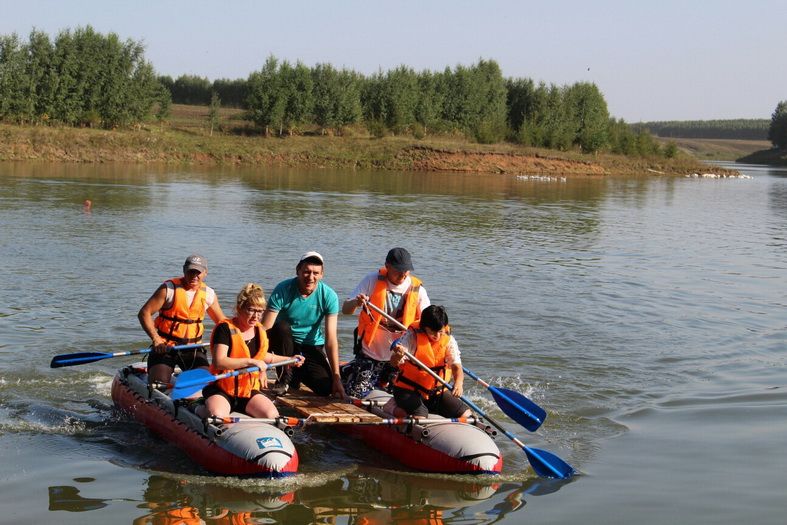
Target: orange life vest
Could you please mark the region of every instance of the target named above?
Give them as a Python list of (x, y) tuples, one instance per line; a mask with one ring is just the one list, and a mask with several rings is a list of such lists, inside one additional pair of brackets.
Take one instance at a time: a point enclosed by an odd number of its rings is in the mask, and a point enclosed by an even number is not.
[[(446, 326), (446, 332), (434, 344), (419, 326), (419, 321), (411, 325), (409, 329), (416, 334), (416, 349), (413, 355), (422, 363), (446, 381), (446, 361), (447, 351), (450, 341), (450, 328)], [(408, 360), (404, 362), (394, 385), (406, 389), (419, 391), (426, 399), (443, 390), (444, 386), (417, 365)]]
[(252, 512), (241, 512), (237, 513), (233, 512), (229, 512), (223, 518), (213, 519), (207, 522), (213, 525), (247, 525), (252, 522)]
[(190, 306), (187, 301), (186, 291), (183, 285), (183, 278), (178, 277), (168, 280), (174, 284), (174, 295), (171, 308), (159, 310), (154, 323), (159, 335), (167, 340), (180, 344), (189, 344), (201, 341), (204, 330), (203, 322), (206, 303), (206, 283), (201, 283)]
[[(402, 310), (402, 316), (398, 319), (406, 328), (420, 319), (419, 294), (422, 281), (416, 277), (411, 275), (411, 286), (404, 294), (402, 299), (404, 303)], [(369, 346), (383, 318), (381, 314), (372, 311), (371, 316), (363, 312), (359, 315), (358, 326), (358, 332), (367, 346)], [(369, 299), (372, 304), (385, 311), (388, 290), (387, 281), (388, 268), (382, 267), (378, 272), (377, 280), (373, 291)]]
[(200, 518), (199, 511), (193, 507), (182, 507), (184, 508), (172, 509), (159, 513), (155, 513), (151, 514), (151, 523), (157, 525), (198, 525), (204, 522)]
[[(263, 361), (268, 351), (268, 342), (267, 335), (261, 324), (257, 323), (254, 328), (256, 336), (259, 341), (259, 347), (257, 353), (252, 357), (249, 348), (242, 336), (242, 332), (229, 319), (223, 319), (217, 327), (224, 323), (228, 325), (231, 337), (229, 348), (227, 353), (228, 357), (239, 358), (251, 358)], [(231, 396), (241, 398), (250, 398), (253, 390), (261, 389), (260, 372), (243, 374), (218, 380), (217, 385), (225, 392)], [(211, 364), (211, 374), (222, 374), (231, 370), (216, 369), (215, 365)], [(213, 339), (215, 333), (215, 328), (211, 340), (211, 347), (214, 343)]]

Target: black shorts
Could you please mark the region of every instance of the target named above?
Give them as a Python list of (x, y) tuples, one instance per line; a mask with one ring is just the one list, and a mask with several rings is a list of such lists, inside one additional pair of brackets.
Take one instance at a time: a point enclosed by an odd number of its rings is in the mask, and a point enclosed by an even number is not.
[(154, 365), (163, 364), (173, 369), (177, 366), (183, 371), (190, 370), (202, 367), (209, 367), (206, 350), (201, 349), (196, 350), (182, 351), (168, 351), (164, 353), (151, 352), (148, 357), (148, 369), (152, 368)]
[(263, 395), (260, 390), (252, 390), (250, 397), (246, 398), (235, 397), (228, 394), (219, 388), (214, 382), (202, 389), (202, 396), (206, 399), (214, 395), (219, 395), (225, 398), (230, 403), (230, 412), (235, 412), (246, 413), (246, 407), (250, 400), (256, 395)]
[(290, 357), (297, 354), (303, 355), (305, 359), (303, 366), (295, 368), (291, 365), (276, 368), (278, 380), (289, 385), (294, 389), (299, 387), (302, 382), (318, 395), (327, 396), (331, 394), (333, 385), (333, 376), (330, 364), (326, 356), (323, 345), (307, 345), (295, 343), (292, 337), (290, 326), (283, 322), (275, 322), (273, 327), (267, 331), (270, 347), (270, 352), (279, 355)]
[(454, 396), (447, 390), (440, 394), (431, 396), (429, 400), (424, 400), (419, 392), (399, 387), (394, 387), (393, 393), (397, 406), (401, 408), (411, 415), (418, 417), (427, 417), (430, 412), (438, 414), (444, 417), (451, 418), (459, 417), (467, 411), (469, 407), (459, 398)]

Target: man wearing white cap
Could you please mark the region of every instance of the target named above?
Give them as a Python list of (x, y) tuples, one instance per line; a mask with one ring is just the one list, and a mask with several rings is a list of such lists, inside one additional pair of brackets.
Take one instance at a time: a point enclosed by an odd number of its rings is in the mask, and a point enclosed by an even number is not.
[(281, 375), (275, 392), (282, 395), (290, 388), (296, 388), (302, 382), (318, 395), (344, 397), (344, 392), (339, 373), (339, 348), (337, 330), (339, 303), (337, 293), (322, 281), (324, 274), (324, 259), (319, 253), (311, 251), (304, 254), (296, 266), (296, 277), (280, 282), (272, 292), (262, 319), (262, 324), (268, 332), (272, 351), (282, 355), (302, 354), (305, 358), (303, 366), (296, 369), (288, 366)]
[(142, 327), (151, 339), (153, 351), (148, 358), (149, 383), (169, 383), (175, 366), (179, 366), (183, 371), (198, 368), (205, 368), (209, 366), (205, 349), (176, 352), (169, 348), (174, 345), (201, 343), (204, 333), (203, 321), (206, 311), (215, 324), (225, 318), (214, 290), (205, 284), (204, 280), (208, 273), (207, 262), (204, 256), (193, 254), (186, 259), (183, 266), (183, 277), (171, 278), (160, 285), (139, 311), (138, 318)]

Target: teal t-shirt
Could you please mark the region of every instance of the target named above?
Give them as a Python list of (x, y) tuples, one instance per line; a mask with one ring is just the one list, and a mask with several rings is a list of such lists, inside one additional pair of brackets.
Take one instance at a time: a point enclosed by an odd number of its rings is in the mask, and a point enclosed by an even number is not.
[(302, 297), (299, 291), (296, 277), (279, 283), (270, 295), (267, 308), (278, 313), (277, 320), (286, 321), (291, 327), (294, 341), (299, 344), (314, 345), (325, 345), (324, 328), (324, 318), (328, 315), (338, 315), (340, 308), (337, 294), (332, 288), (320, 281), (313, 293), (306, 297)]

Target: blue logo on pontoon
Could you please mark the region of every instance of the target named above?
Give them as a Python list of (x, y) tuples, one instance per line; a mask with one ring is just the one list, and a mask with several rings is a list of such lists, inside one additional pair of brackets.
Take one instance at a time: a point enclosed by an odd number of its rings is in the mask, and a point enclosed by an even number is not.
[(261, 437), (256, 440), (257, 442), (258, 448), (262, 449), (271, 448), (284, 448), (279, 438), (273, 437)]

